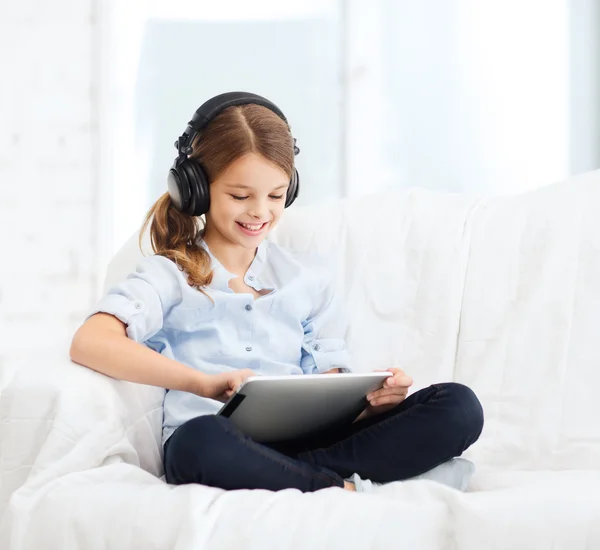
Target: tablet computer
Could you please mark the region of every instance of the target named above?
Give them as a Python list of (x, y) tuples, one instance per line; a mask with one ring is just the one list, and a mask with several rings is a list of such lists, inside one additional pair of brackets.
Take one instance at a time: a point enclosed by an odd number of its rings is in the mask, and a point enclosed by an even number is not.
[(342, 425), (352, 423), (368, 404), (366, 395), (382, 386), (385, 379), (393, 374), (389, 372), (372, 372), (370, 373), (353, 373), (249, 377), (221, 408), (217, 414), (228, 418), (244, 433), (256, 441), (265, 443), (283, 441), (300, 438)]

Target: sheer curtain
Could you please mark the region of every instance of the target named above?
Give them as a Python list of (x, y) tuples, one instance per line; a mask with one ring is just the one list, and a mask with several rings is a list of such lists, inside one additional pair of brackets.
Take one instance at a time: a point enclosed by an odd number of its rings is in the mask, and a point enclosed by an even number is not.
[(351, 0), (349, 8), (348, 104), (347, 163), (353, 166), (348, 172), (347, 193), (354, 196), (368, 190), (402, 186), (421, 186), (439, 190), (502, 193), (524, 191), (562, 178), (570, 174), (599, 167), (599, 135), (598, 4), (590, 0), (439, 0), (412, 1), (381, 0), (367, 3)]

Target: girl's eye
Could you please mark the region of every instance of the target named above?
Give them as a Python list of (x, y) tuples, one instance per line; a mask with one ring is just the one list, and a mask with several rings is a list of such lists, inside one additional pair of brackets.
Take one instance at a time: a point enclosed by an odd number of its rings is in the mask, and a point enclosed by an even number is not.
[[(241, 196), (231, 195), (232, 198), (236, 200), (241, 201), (248, 199), (248, 196)], [(285, 196), (282, 194), (280, 195), (271, 195), (269, 196), (271, 199), (278, 200), (283, 198)]]

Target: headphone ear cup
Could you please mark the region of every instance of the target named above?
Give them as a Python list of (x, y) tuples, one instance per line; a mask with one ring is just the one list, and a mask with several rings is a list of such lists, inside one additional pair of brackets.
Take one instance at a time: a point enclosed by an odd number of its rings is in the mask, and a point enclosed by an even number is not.
[(210, 205), (210, 198), (208, 178), (202, 167), (198, 162), (190, 160), (186, 166), (188, 178), (190, 182), (191, 198), (188, 213), (194, 216), (200, 216), (208, 212)]
[(287, 192), (286, 197), (285, 208), (287, 208), (294, 202), (298, 195), (299, 191), (299, 176), (298, 172), (295, 167), (293, 172)]
[(180, 211), (185, 212), (189, 204), (190, 192), (188, 180), (184, 171), (181, 170), (181, 166), (174, 164), (172, 168), (170, 169), (168, 177), (168, 188), (169, 194), (176, 208)]

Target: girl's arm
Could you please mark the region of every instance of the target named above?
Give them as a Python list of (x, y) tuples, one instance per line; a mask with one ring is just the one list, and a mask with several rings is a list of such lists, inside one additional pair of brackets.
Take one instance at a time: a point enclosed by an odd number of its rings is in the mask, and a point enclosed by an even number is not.
[(97, 313), (89, 318), (77, 331), (73, 338), (70, 350), (70, 357), (75, 362), (109, 376), (118, 379), (170, 389), (184, 391), (225, 401), (240, 383), (254, 373), (248, 369), (214, 375), (205, 374), (174, 360), (170, 359), (131, 339), (127, 336), (125, 324), (112, 315), (104, 313)]
[(78, 329), (73, 338), (70, 350), (71, 359), (77, 363), (114, 378), (171, 389), (201, 394), (202, 373), (166, 357), (127, 337), (125, 324), (112, 315), (104, 313), (97, 313), (91, 317)]

